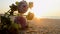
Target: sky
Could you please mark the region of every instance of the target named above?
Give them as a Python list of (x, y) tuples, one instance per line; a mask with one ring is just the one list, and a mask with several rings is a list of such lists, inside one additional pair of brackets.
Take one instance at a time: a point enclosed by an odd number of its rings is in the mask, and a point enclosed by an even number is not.
[[(25, 0), (28, 2), (32, 1), (34, 4), (33, 8), (29, 11), (33, 12), (35, 15), (35, 17), (39, 17), (37, 18), (42, 17), (52, 18), (56, 18), (60, 19), (60, 0)], [(20, 2), (22, 0), (0, 0), (0, 14), (1, 14), (9, 10), (10, 9), (9, 6), (10, 5), (13, 3), (17, 2), (16, 1)]]

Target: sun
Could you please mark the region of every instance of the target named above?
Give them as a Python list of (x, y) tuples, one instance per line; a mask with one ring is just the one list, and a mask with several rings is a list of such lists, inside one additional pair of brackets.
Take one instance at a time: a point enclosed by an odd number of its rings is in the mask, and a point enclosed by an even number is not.
[(41, 18), (41, 14), (39, 13), (34, 12), (35, 17), (37, 18)]
[(41, 12), (35, 10), (37, 9), (34, 8), (32, 9), (27, 11), (29, 12), (26, 13), (30, 12), (34, 14), (34, 17), (39, 18), (43, 17), (42, 16), (42, 12), (40, 11)]
[(39, 15), (35, 15), (36, 18), (40, 18), (40, 16)]

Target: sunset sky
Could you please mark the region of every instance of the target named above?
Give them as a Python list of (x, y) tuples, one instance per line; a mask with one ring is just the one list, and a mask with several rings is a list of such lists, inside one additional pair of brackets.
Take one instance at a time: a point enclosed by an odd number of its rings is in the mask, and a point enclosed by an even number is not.
[[(33, 9), (32, 7), (31, 12), (33, 12), (35, 15), (35, 17), (41, 17), (54, 18), (60, 18), (60, 0), (25, 0), (28, 2), (32, 1), (34, 4)], [(0, 0), (0, 14), (1, 14), (9, 10), (10, 9), (9, 6), (10, 5), (13, 3), (17, 2), (16, 1), (20, 2), (18, 1), (22, 1), (20, 0)]]

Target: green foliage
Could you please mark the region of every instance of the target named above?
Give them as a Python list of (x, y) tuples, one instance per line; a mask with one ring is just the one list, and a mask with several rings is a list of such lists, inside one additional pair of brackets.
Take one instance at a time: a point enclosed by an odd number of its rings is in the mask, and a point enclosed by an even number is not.
[(11, 11), (17, 11), (17, 6), (13, 4), (10, 6), (9, 6), (11, 9)]
[[(11, 34), (9, 32), (13, 33), (16, 32), (14, 33), (18, 32), (19, 28), (21, 28), (21, 25), (14, 23), (12, 25), (12, 22), (9, 17), (1, 16), (1, 25), (2, 23), (1, 27), (0, 31), (2, 31), (0, 33), (2, 33), (2, 32), (6, 34), (7, 33)], [(15, 30), (16, 30), (16, 31), (15, 32)], [(7, 32), (6, 33), (6, 31), (7, 31)]]
[(21, 29), (21, 25), (16, 23), (13, 23), (12, 26), (13, 27), (18, 30), (19, 30), (20, 27)]
[(5, 25), (10, 25), (11, 23), (10, 18), (5, 16), (1, 16), (1, 23), (3, 23)]

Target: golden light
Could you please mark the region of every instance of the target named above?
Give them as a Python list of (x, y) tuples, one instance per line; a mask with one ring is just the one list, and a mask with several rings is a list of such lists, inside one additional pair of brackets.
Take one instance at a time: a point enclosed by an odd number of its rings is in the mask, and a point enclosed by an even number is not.
[(35, 17), (37, 18), (41, 18), (41, 14), (34, 12)]
[(35, 15), (36, 18), (40, 18), (40, 16), (39, 15)]

